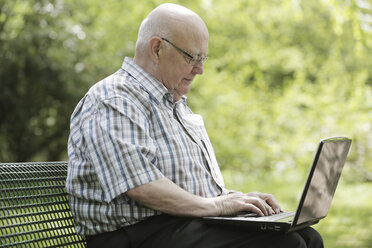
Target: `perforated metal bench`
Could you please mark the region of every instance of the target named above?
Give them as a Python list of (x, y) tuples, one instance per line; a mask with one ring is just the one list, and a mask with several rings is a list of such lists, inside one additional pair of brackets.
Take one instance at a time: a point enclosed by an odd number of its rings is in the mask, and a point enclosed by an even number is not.
[(11, 247), (86, 247), (85, 238), (76, 234), (73, 218), (68, 203), (67, 194), (65, 190), (65, 182), (67, 174), (67, 162), (44, 162), (40, 163), (0, 163), (0, 248)]

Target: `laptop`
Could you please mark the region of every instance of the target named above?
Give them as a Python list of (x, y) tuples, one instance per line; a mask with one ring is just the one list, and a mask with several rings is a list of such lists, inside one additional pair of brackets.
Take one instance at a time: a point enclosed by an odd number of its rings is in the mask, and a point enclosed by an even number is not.
[(265, 231), (289, 232), (301, 229), (317, 223), (327, 216), (339, 179), (351, 146), (352, 140), (346, 137), (333, 137), (320, 140), (316, 153), (302, 194), (296, 212), (286, 212), (270, 216), (259, 217), (256, 213), (244, 213), (233, 216), (203, 217), (204, 221), (210, 224), (226, 225), (230, 225), (255, 229)]

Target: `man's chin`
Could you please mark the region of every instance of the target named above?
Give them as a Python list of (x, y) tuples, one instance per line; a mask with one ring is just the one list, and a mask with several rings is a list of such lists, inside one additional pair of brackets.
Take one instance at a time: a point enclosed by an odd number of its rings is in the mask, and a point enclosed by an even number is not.
[(174, 94), (174, 100), (177, 101), (181, 99), (182, 97), (182, 96), (186, 95), (189, 91), (190, 90), (185, 90), (179, 91), (181, 90), (175, 90), (173, 96)]
[(183, 88), (181, 89), (176, 91), (179, 96), (183, 96), (189, 93), (190, 89), (189, 87), (185, 87), (187, 88)]

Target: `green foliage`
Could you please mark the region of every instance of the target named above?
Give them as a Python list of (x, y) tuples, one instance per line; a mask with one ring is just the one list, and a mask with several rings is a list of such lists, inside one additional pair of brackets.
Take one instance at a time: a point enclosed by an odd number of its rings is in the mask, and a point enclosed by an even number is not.
[[(372, 145), (371, 126), (371, 110), (372, 60), (370, 55), (372, 47), (371, 22), (361, 20), (360, 15), (372, 14), (367, 2), (359, 7), (356, 2), (328, 0), (290, 1), (250, 1), (194, 0), (190, 1), (174, 1), (195, 10), (202, 16), (210, 30), (209, 59), (204, 69), (204, 75), (195, 81), (193, 90), (189, 95), (189, 101), (195, 111), (203, 115), (222, 168), (235, 168), (252, 174), (266, 172), (275, 174), (294, 169), (305, 172), (317, 141), (322, 137), (338, 135), (351, 136), (354, 140), (350, 161), (350, 180), (372, 180), (372, 157), (369, 151)], [(135, 1), (105, 1), (39, 0), (0, 2), (0, 74), (1, 80), (0, 161), (15, 161), (35, 159), (45, 156), (49, 160), (56, 160), (66, 156), (65, 147), (68, 134), (68, 124), (69, 116), (78, 100), (92, 84), (116, 70), (120, 65), (124, 56), (133, 56), (137, 32), (141, 20), (156, 6), (163, 1), (152, 0), (140, 5)]]
[[(245, 191), (255, 189), (270, 192), (277, 191), (279, 197), (285, 199), (289, 189), (283, 185), (282, 174), (288, 181), (296, 179), (293, 185), (300, 185), (301, 178), (305, 177), (318, 140), (325, 137), (343, 135), (353, 137), (353, 146), (343, 177), (347, 185), (335, 210), (336, 217), (330, 219), (329, 225), (320, 226), (334, 247), (342, 247), (341, 241), (350, 236), (341, 224), (354, 220), (340, 218), (338, 214), (342, 212), (351, 194), (361, 194), (370, 188), (366, 183), (361, 192), (356, 183), (372, 181), (372, 44), (372, 0), (239, 0), (235, 1), (213, 0), (172, 1), (195, 10), (205, 21), (210, 31), (209, 58), (204, 67), (204, 75), (196, 78), (188, 99), (193, 110), (203, 116), (219, 162), (229, 183), (231, 178)], [(119, 68), (124, 56), (133, 56), (137, 32), (141, 21), (155, 6), (166, 1), (160, 0), (139, 1), (93, 0), (0, 0), (0, 161), (60, 160), (66, 158), (66, 144), (69, 131), (69, 118), (78, 100), (83, 96), (90, 86)], [(371, 241), (361, 237), (350, 241), (345, 247), (361, 247)], [(360, 212), (363, 220), (368, 220), (368, 201)], [(358, 207), (353, 205), (348, 211), (357, 216)], [(295, 202), (295, 196), (288, 197), (291, 202)], [(343, 236), (339, 240), (336, 236), (339, 232)], [(271, 184), (271, 188), (259, 188)]]
[(372, 67), (371, 53), (372, 49), (371, 31), (362, 31), (358, 17), (361, 10), (342, 1), (238, 1), (235, 5), (228, 2), (216, 1), (204, 15), (211, 34), (210, 45), (210, 59), (205, 66), (205, 75), (198, 79), (191, 94), (190, 101), (196, 111), (201, 113), (204, 117), (222, 169), (234, 167), (255, 174), (264, 171), (276, 174), (293, 169), (306, 171), (318, 140), (325, 137), (343, 135), (352, 137), (354, 141), (350, 159), (351, 169), (349, 180), (365, 180), (370, 181), (372, 168), (370, 150), (372, 139), (371, 134), (371, 113), (372, 101), (371, 97)]
[(63, 16), (69, 15), (69, 9), (61, 3), (53, 5), (47, 1), (7, 1), (6, 3), (0, 2), (0, 76), (1, 80), (0, 89), (1, 94), (0, 103), (1, 117), (0, 122), (0, 161), (24, 161), (31, 158), (40, 151), (45, 150), (48, 159), (58, 159), (61, 152), (65, 150), (65, 144), (64, 140), (68, 134), (69, 115), (80, 94), (76, 95), (74, 91), (79, 81), (75, 66), (81, 57), (78, 47), (79, 41), (78, 26), (69, 19)]

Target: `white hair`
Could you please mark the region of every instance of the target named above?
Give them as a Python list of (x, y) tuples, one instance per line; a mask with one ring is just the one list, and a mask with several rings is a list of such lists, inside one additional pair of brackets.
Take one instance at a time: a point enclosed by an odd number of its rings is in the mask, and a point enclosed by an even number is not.
[(154, 36), (159, 36), (157, 37), (171, 39), (170, 35), (171, 35), (169, 24), (164, 20), (159, 20), (159, 18), (145, 18), (142, 22), (140, 27), (139, 29), (138, 36), (136, 44), (136, 47), (139, 47), (144, 48)]

